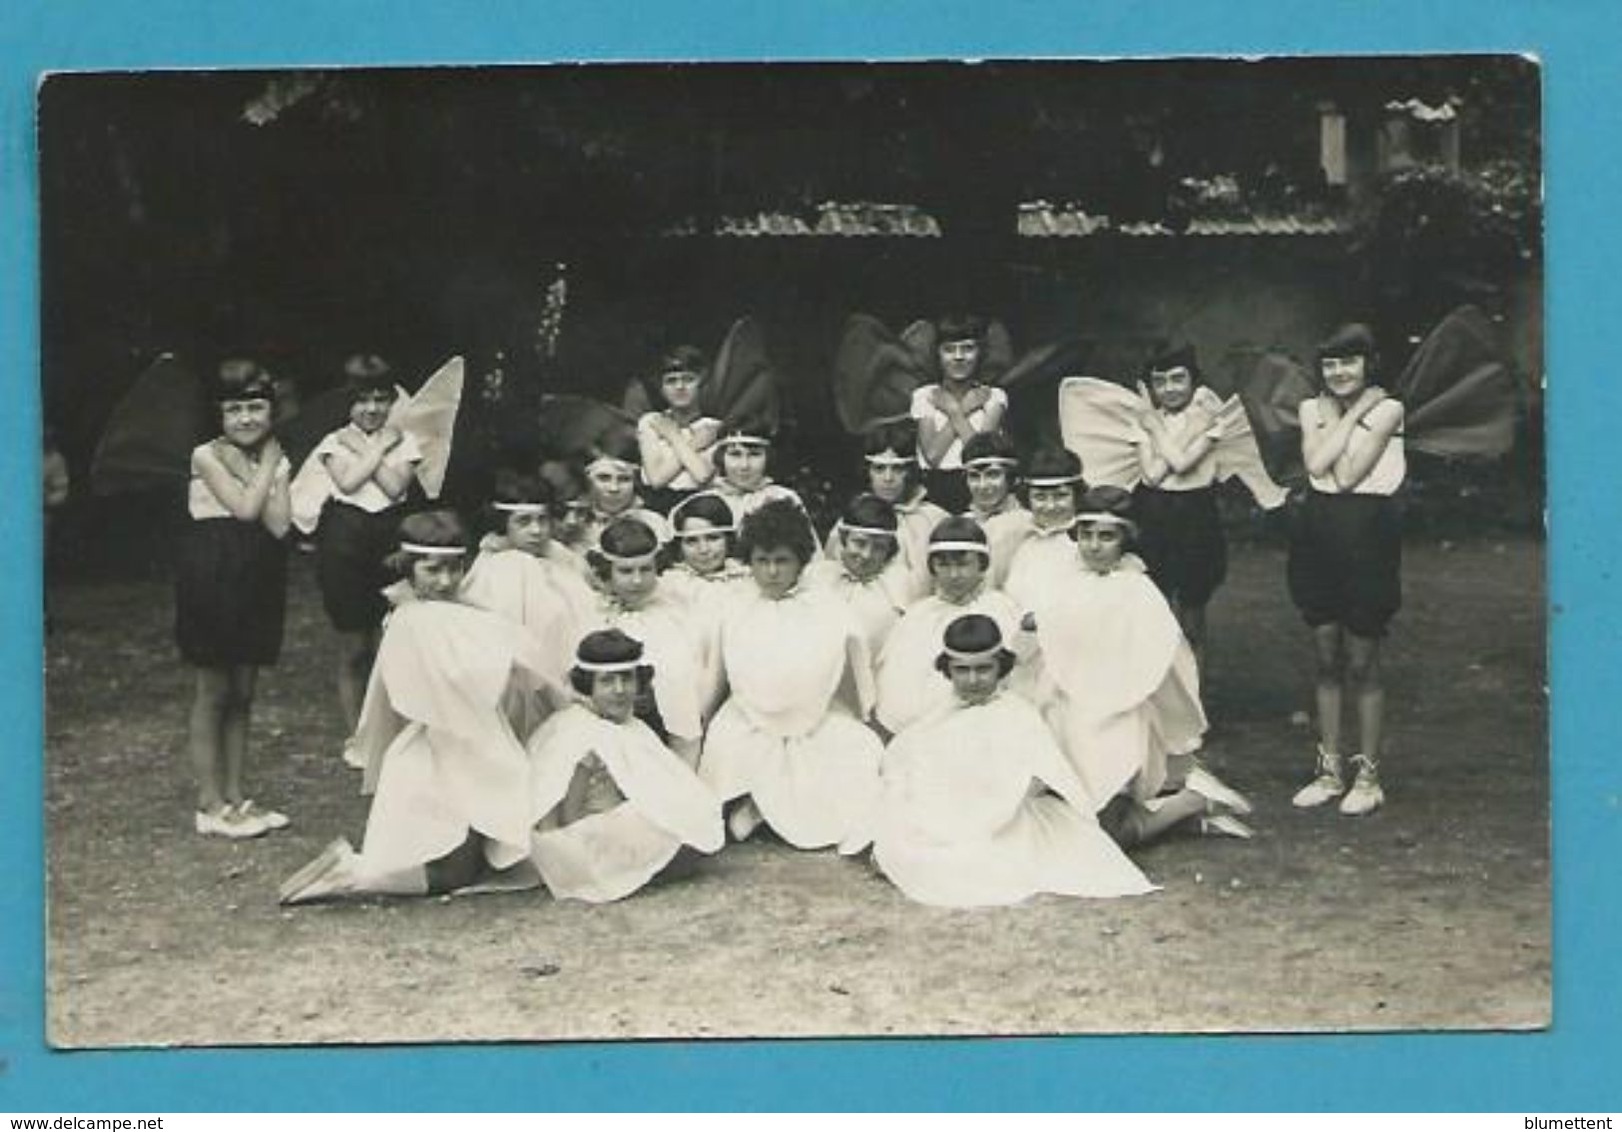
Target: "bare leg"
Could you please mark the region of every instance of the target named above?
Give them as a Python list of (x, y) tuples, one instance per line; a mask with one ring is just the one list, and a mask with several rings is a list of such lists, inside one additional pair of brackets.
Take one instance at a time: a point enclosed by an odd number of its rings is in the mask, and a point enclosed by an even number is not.
[(337, 669), (337, 685), (340, 704), (347, 732), (353, 734), (358, 723), (365, 691), (378, 642), (378, 630), (341, 631)]
[(1382, 754), (1385, 701), (1380, 661), (1380, 642), (1378, 638), (1365, 638), (1347, 631), (1345, 635), (1347, 647), (1347, 683), (1355, 689), (1357, 713), (1362, 753), (1369, 759), (1378, 762)]
[(213, 813), (224, 805), (220, 770), (222, 762), (223, 726), (230, 694), (230, 674), (228, 669), (199, 667), (196, 674), (195, 693), (188, 720), (190, 762), (197, 789), (197, 807), (200, 812)]
[(1207, 812), (1208, 804), (1205, 797), (1185, 789), (1162, 800), (1154, 810), (1135, 802), (1130, 805), (1108, 831), (1123, 848), (1146, 843), (1187, 820), (1202, 816)]
[(1316, 626), (1313, 631), (1316, 661), (1316, 682), (1315, 693), (1321, 749), (1332, 755), (1341, 755), (1342, 674), (1341, 629), (1337, 624)]
[(257, 667), (244, 666), (230, 669), (229, 689), (222, 729), (221, 791), (225, 800), (232, 804), (240, 803), (245, 798), (241, 783), (252, 704), (257, 677)]

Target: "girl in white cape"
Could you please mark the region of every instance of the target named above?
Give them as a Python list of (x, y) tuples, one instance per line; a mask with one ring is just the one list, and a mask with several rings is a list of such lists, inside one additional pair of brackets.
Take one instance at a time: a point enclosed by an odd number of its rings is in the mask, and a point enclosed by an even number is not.
[(542, 695), (556, 705), (562, 698), (545, 676), (551, 666), (522, 625), (458, 601), (467, 550), (466, 530), (452, 512), (438, 511), (414, 515), (401, 522), (399, 552), (391, 561), (408, 579), (411, 594), (387, 620), (357, 732), (357, 747), (367, 761), (363, 790), (373, 795), (361, 853), (341, 837), (280, 887), (283, 904), (366, 894), (424, 894), (449, 892), (486, 882), (506, 887), (532, 887), (538, 881), (529, 862), (532, 819), (528, 757), (510, 725), (504, 706), (513, 690)]
[(805, 514), (790, 500), (769, 501), (743, 519), (739, 542), (740, 555), (750, 566), (755, 588), (729, 605), (721, 627), (721, 658), (730, 695), (709, 725), (700, 766), (701, 775), (725, 801), (748, 796), (729, 819), (732, 832), (741, 841), (764, 820), (788, 843), (806, 850), (838, 844), (842, 851), (859, 851), (867, 842), (865, 827), (877, 796), (881, 742), (863, 723), (873, 707), (873, 687), (868, 650), (861, 631), (837, 595), (801, 583), (802, 572), (817, 550)]
[(1196, 761), (1206, 727), (1194, 657), (1167, 602), (1145, 572), (1123, 564), (1134, 530), (1129, 492), (1104, 485), (1085, 492), (1074, 529), (1078, 564), (1067, 584), (1049, 588), (1032, 610), (1044, 682), (1055, 701), (1046, 716), (1054, 722), (1062, 748), (1109, 830), (1127, 845), (1144, 841), (1188, 819), (1199, 818), (1204, 832), (1247, 838), (1253, 833), (1233, 815), (1249, 813), (1249, 802)]
[(834, 557), (817, 559), (806, 570), (806, 585), (827, 589), (840, 597), (859, 624), (871, 654), (877, 656), (910, 599), (913, 573), (905, 560), (904, 537), (900, 533), (899, 516), (889, 502), (874, 494), (861, 494), (848, 503), (829, 537), (829, 551)]
[(935, 668), (953, 689), (954, 707), (906, 729), (888, 745), (882, 763), (884, 791), (875, 824), (874, 861), (909, 898), (932, 906), (967, 907), (1014, 904), (1040, 892), (1096, 898), (1143, 894), (1154, 888), (1097, 822), (1092, 801), (1033, 705), (1002, 685), (1016, 662), (994, 619), (978, 613), (954, 619), (946, 628)]
[[(481, 540), (479, 553), (463, 582), (462, 597), (467, 602), (515, 621), (530, 631), (538, 651), (548, 659), (547, 678), (560, 685), (572, 661), (574, 645), (591, 621), (598, 599), (579, 568), (578, 560), (552, 540), (556, 493), (549, 483), (537, 475), (506, 470), (497, 473), (488, 519), (492, 531)], [(514, 706), (514, 730), (525, 739), (541, 721), (533, 713), (534, 700), (523, 696)]]
[(530, 740), (532, 812), (538, 815), (532, 857), (552, 896), (598, 903), (621, 899), (640, 889), (671, 863), (685, 844), (706, 854), (716, 852), (725, 842), (720, 802), (689, 766), (634, 715), (638, 689), (651, 681), (654, 671), (643, 661), (643, 645), (615, 628), (588, 633), (579, 644), (568, 679), (581, 700), (554, 715)]

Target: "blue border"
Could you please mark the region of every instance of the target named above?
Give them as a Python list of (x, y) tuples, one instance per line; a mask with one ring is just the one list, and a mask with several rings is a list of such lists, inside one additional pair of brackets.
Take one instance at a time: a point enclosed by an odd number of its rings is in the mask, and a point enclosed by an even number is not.
[[(688, 1108), (1487, 1109), (1532, 1111), (1621, 1109), (1615, 1020), (1621, 1016), (1622, 777), (1614, 751), (1621, 732), (1622, 668), (1607, 645), (1622, 634), (1622, 605), (1608, 599), (1621, 539), (1607, 477), (1581, 471), (1604, 468), (1622, 412), (1622, 382), (1612, 378), (1619, 233), (1614, 202), (1622, 199), (1622, 26), (1606, 0), (1489, 6), (1466, 0), (1332, 2), (1035, 0), (798, 4), (720, 0), (664, 3), (413, 2), (124, 0), (94, 4), (12, 0), (0, 31), (0, 264), (0, 341), (15, 396), (0, 450), (0, 481), (19, 488), (0, 502), (7, 581), (0, 589), (7, 682), (0, 708), (13, 721), (0, 807), (0, 1110), (139, 1110), (321, 1108)], [(752, 1043), (306, 1051), (221, 1051), (53, 1055), (43, 1048), (42, 846), (38, 594), (37, 214), (32, 106), (38, 73), (52, 69), (608, 59), (877, 58), (1395, 52), (1525, 51), (1545, 60), (1549, 238), (1550, 488), (1555, 706), (1555, 1029), (1539, 1035)]]

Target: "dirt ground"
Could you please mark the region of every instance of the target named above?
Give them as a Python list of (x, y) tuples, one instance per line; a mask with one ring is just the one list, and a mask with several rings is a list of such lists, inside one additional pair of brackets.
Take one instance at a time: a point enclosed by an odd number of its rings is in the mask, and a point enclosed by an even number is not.
[(108, 1046), (584, 1038), (1539, 1027), (1550, 1013), (1548, 774), (1543, 545), (1534, 541), (1427, 541), (1408, 546), (1405, 607), (1386, 655), (1393, 737), (1386, 761), (1387, 807), (1364, 820), (1291, 809), (1287, 799), (1311, 768), (1309, 642), (1283, 592), (1283, 553), (1275, 546), (1235, 546), (1230, 581), (1212, 606), (1211, 764), (1257, 801), (1254, 842), (1179, 836), (1135, 854), (1163, 892), (1105, 903), (1043, 898), (1010, 910), (942, 911), (911, 904), (865, 864), (763, 842), (729, 847), (695, 872), (608, 907), (556, 903), (537, 893), (281, 909), (275, 885), (340, 832), (358, 842), (366, 815), (356, 773), (342, 766), (329, 637), (307, 560), (296, 565), (283, 663), (262, 681), (249, 764), (253, 795), (293, 814), (292, 828), (251, 843), (226, 843), (193, 835), (183, 739), (190, 676), (173, 655), (168, 587), (157, 581), (60, 584), (47, 658), (48, 1030), (57, 1046)]

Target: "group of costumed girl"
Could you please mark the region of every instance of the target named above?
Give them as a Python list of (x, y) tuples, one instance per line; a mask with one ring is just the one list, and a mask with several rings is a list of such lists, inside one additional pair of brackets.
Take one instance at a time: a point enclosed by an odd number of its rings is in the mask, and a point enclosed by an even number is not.
[[(1199, 694), (1205, 608), (1226, 569), (1214, 485), (1237, 476), (1265, 507), (1285, 499), (1260, 456), (1245, 404), (1215, 396), (1186, 347), (1155, 354), (1139, 388), (1069, 377), (1058, 390), (1062, 443), (1022, 455), (1002, 428), (1008, 393), (982, 380), (981, 362), (997, 340), (972, 319), (931, 331), (939, 381), (897, 378), (916, 362), (918, 336), (889, 339), (858, 318), (841, 349), (842, 413), (858, 385), (870, 404), (905, 403), (906, 413), (861, 420), (867, 484), (821, 541), (796, 493), (767, 475), (775, 406), (757, 381), (742, 385), (752, 416), (706, 412), (703, 356), (689, 347), (667, 354), (655, 385), (664, 402), (593, 438), (571, 482), (541, 470), (500, 472), (476, 539), (452, 510), (403, 511), (410, 485), (443, 476), (445, 399), (402, 394), (379, 358), (349, 362), (350, 423), (320, 440), (295, 479), (273, 432), (276, 390), (262, 368), (238, 358), (217, 373), (222, 435), (193, 452), (176, 622), (182, 654), (199, 672), (190, 726), (199, 833), (246, 838), (288, 825), (287, 816), (247, 800), (241, 779), (255, 675), (279, 650), (288, 526), (314, 527), (323, 600), (342, 641), (339, 700), (354, 729), (346, 753), (373, 798), (360, 851), (339, 839), (281, 886), (286, 903), (369, 893), (422, 893), (546, 886), (555, 896), (605, 902), (629, 895), (676, 862), (768, 828), (791, 847), (864, 853), (910, 898), (939, 905), (1006, 905), (1040, 892), (1099, 897), (1144, 893), (1154, 888), (1122, 851), (1178, 827), (1247, 839), (1250, 803), (1197, 760), (1207, 722)], [(1317, 645), (1318, 773), (1292, 801), (1361, 815), (1380, 807), (1384, 712), (1378, 647), (1400, 602), (1400, 534), (1393, 505), (1418, 413), (1376, 386), (1373, 335), (1351, 325), (1319, 348), (1319, 387), (1296, 399), (1308, 493), (1292, 532), (1287, 582)], [(1496, 376), (1450, 386), (1452, 410), (1437, 417), (1438, 451), (1483, 452), (1503, 443), (1510, 410)], [(1348, 755), (1341, 715), (1351, 698), (1362, 750)]]

